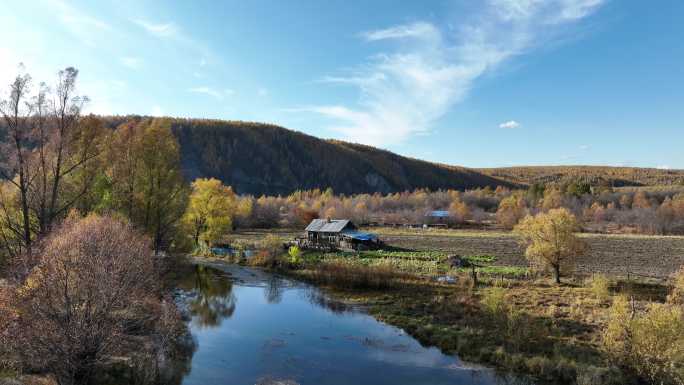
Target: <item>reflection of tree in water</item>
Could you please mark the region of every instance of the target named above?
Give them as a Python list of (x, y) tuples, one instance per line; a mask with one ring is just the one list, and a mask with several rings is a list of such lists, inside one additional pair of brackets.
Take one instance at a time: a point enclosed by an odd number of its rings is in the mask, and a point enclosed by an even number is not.
[(284, 285), (284, 281), (276, 276), (270, 276), (266, 282), (266, 286), (264, 288), (264, 297), (268, 304), (277, 304), (281, 302), (282, 298), (283, 291)]
[(316, 288), (310, 287), (304, 293), (309, 302), (320, 307), (328, 310), (336, 314), (342, 314), (354, 311), (350, 306), (347, 305), (342, 302), (333, 300), (328, 297), (322, 293)]
[(235, 310), (236, 304), (236, 299), (232, 292), (232, 281), (223, 275), (217, 270), (206, 266), (196, 265), (193, 274), (192, 273), (184, 283), (184, 287), (192, 290), (195, 296), (188, 301), (189, 309), (193, 316), (195, 316), (195, 322), (202, 327), (219, 327), (223, 319), (231, 317)]

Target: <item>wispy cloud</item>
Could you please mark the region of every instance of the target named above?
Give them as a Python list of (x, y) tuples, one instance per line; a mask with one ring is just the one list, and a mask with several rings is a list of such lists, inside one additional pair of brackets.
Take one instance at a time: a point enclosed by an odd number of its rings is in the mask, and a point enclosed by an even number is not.
[(111, 26), (107, 23), (61, 0), (48, 0), (47, 5), (51, 7), (61, 24), (77, 39), (89, 46), (96, 46), (94, 39), (101, 31), (111, 30)]
[(122, 65), (132, 69), (139, 69), (142, 63), (142, 59), (135, 57), (121, 57), (120, 60)]
[(499, 128), (508, 129), (514, 129), (520, 127), (520, 123), (514, 120), (510, 120), (499, 124)]
[(322, 81), (357, 87), (360, 93), (358, 106), (340, 105), (312, 106), (296, 109), (324, 115), (336, 122), (331, 128), (350, 140), (371, 144), (391, 145), (403, 142), (413, 135), (428, 132), (435, 121), (443, 116), (451, 107), (464, 99), (478, 78), (494, 70), (513, 57), (523, 54), (543, 43), (560, 30), (558, 26), (579, 20), (591, 14), (602, 4), (603, 0), (488, 0), (483, 10), (470, 16), (470, 22), (453, 31), (423, 21), (365, 32), (360, 35), (367, 42), (397, 42), (395, 51), (378, 53), (347, 76), (327, 76)]
[(419, 22), (411, 24), (398, 26), (385, 29), (365, 32), (360, 35), (367, 41), (375, 41), (389, 39), (401, 39), (405, 38), (428, 39), (440, 39), (440, 32), (436, 27), (429, 23), (423, 22)]
[[(204, 86), (189, 88), (188, 91), (194, 93), (208, 95), (213, 97), (217, 99), (222, 99), (226, 96), (231, 94), (233, 90), (226, 90), (222, 91), (211, 87)], [(230, 92), (225, 91), (231, 91)]]
[(580, 145), (579, 148), (581, 151), (586, 151), (590, 149), (591, 147), (590, 145), (584, 144), (585, 145)]
[(657, 169), (664, 170), (669, 170), (672, 168), (668, 165), (660, 165), (656, 167)]
[(157, 23), (151, 22), (147, 20), (141, 19), (131, 19), (131, 21), (141, 27), (149, 33), (157, 37), (163, 38), (176, 37), (179, 35), (179, 31), (175, 24), (171, 22), (163, 23)]
[(258, 89), (257, 92), (258, 95), (264, 97), (269, 95), (269, 90), (266, 88), (262, 87)]

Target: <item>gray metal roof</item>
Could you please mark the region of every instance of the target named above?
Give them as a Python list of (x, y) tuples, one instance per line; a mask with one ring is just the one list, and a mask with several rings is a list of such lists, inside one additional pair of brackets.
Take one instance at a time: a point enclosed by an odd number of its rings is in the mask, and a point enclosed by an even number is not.
[(326, 232), (335, 233), (340, 232), (348, 226), (348, 225), (352, 223), (348, 220), (340, 220), (330, 219), (332, 220), (324, 219), (315, 219), (306, 227), (305, 231), (310, 232)]

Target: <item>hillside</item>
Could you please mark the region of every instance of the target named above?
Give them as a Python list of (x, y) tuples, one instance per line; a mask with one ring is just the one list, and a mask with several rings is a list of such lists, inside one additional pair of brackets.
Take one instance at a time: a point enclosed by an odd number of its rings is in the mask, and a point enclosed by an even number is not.
[(680, 184), (684, 183), (684, 170), (669, 170), (650, 168), (591, 166), (522, 166), (520, 167), (490, 168), (481, 168), (476, 170), (490, 176), (503, 179), (513, 183), (528, 185), (538, 183), (558, 182), (566, 180), (581, 178), (594, 183), (605, 182), (615, 187), (634, 186), (663, 186)]
[(184, 173), (190, 180), (199, 177), (215, 177), (232, 186), (240, 193), (258, 194), (286, 194), (298, 189), (326, 188), (331, 187), (336, 193), (389, 192), (412, 190), (418, 188), (441, 189), (460, 189), (511, 184), (469, 169), (436, 164), (405, 157), (386, 151), (366, 146), (338, 141), (325, 140), (273, 125), (246, 122), (188, 119), (174, 119), (171, 127), (180, 141)]

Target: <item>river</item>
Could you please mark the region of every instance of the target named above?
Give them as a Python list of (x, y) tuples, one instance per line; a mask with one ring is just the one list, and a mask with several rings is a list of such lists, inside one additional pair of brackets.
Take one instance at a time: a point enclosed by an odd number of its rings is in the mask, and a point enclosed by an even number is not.
[(354, 384), (395, 385), (414, 384), (437, 385), (455, 384), (476, 385), (529, 383), (513, 377), (499, 375), (489, 369), (466, 364), (454, 356), (444, 354), (434, 347), (425, 347), (401, 330), (378, 321), (361, 310), (331, 300), (315, 287), (259, 270), (224, 264), (203, 264), (194, 266), (185, 272), (178, 283), (177, 298), (189, 319), (190, 328), (196, 347), (188, 368), (181, 381), (184, 385), (254, 384), (321, 385)]

